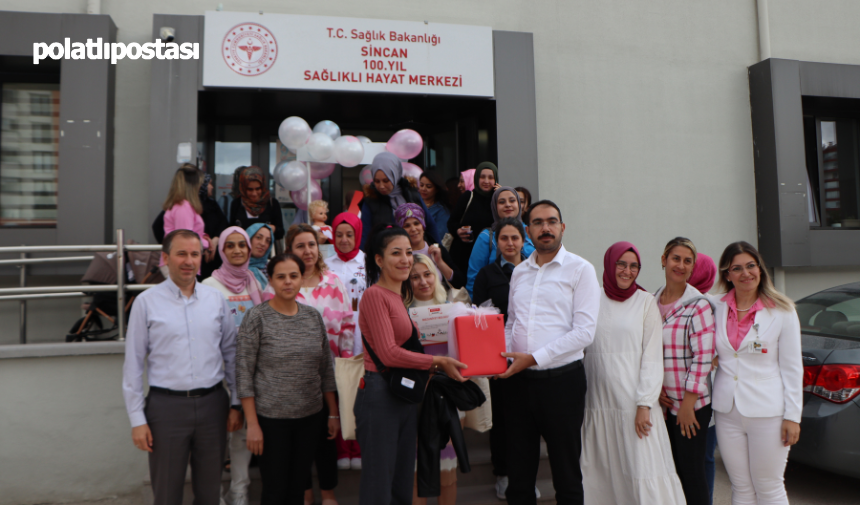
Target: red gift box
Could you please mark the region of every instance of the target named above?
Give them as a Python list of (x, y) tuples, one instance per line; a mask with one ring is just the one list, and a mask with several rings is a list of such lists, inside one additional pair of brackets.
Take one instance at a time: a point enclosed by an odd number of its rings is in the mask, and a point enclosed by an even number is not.
[(454, 321), (456, 345), (458, 360), (466, 364), (468, 368), (459, 370), (464, 377), (491, 376), (504, 373), (507, 369), (507, 360), (500, 355), (506, 350), (504, 323), (503, 315), (498, 314), (479, 316), (486, 322), (476, 325), (476, 317), (471, 315), (456, 317)]

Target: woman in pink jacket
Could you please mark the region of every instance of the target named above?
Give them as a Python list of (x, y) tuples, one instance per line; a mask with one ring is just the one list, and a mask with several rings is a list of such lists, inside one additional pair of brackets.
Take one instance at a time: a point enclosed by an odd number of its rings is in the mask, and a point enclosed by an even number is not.
[[(210, 246), (209, 238), (204, 232), (204, 223), (201, 216), (202, 206), (198, 193), (203, 180), (202, 173), (193, 165), (185, 163), (175, 173), (168, 195), (163, 206), (164, 212), (164, 232), (165, 236), (175, 230), (186, 229), (197, 233), (200, 238), (204, 250), (208, 250)], [(167, 278), (166, 267), (162, 259), (159, 266), (162, 270), (162, 274)]]
[[(296, 299), (300, 303), (314, 307), (322, 316), (328, 336), (333, 358), (340, 357), (344, 358), (353, 356), (354, 331), (355, 326), (349, 294), (337, 275), (329, 270), (319, 251), (319, 235), (310, 225), (302, 223), (290, 227), (286, 235), (285, 242), (286, 251), (298, 256), (303, 262), (305, 266), (301, 289)], [(326, 505), (336, 505), (334, 490), (338, 481), (337, 469), (338, 445), (343, 455), (344, 446), (340, 435), (335, 439), (328, 439), (327, 424), (321, 424), (320, 429), (320, 438), (315, 458), (319, 483), (323, 501)], [(307, 484), (305, 502), (314, 503), (310, 480)]]

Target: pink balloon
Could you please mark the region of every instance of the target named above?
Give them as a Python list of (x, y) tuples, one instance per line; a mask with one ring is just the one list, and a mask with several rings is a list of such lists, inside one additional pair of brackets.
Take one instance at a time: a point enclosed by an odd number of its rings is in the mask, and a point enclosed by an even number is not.
[(311, 177), (314, 179), (323, 179), (328, 177), (332, 174), (336, 167), (336, 164), (332, 163), (327, 163), (309, 162), (308, 164), (310, 169)]
[(402, 162), (403, 177), (407, 176), (415, 178), (416, 180), (420, 178), (421, 174), (423, 173), (423, 169), (414, 164), (407, 162)]
[[(308, 186), (298, 191), (291, 191), (290, 195), (297, 208), (303, 210), (307, 210), (308, 204)], [(322, 191), (318, 180), (311, 179), (311, 201), (322, 199)]]
[(366, 166), (359, 172), (359, 182), (363, 185), (370, 185), (373, 181), (373, 176), (371, 172), (370, 166)]
[(396, 132), (386, 144), (386, 149), (400, 158), (408, 160), (415, 157), (420, 154), (423, 148), (423, 141), (421, 135), (410, 129), (405, 129)]

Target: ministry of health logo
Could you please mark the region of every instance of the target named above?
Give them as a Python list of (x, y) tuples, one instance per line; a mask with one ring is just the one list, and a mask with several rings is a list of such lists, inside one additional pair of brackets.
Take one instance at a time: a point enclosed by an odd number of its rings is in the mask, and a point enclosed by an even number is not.
[(229, 30), (224, 39), (222, 46), (222, 54), (227, 65), (234, 71), (245, 76), (259, 75), (270, 69), (275, 62), (277, 55), (277, 44), (275, 38), (268, 29), (257, 23), (243, 23)]

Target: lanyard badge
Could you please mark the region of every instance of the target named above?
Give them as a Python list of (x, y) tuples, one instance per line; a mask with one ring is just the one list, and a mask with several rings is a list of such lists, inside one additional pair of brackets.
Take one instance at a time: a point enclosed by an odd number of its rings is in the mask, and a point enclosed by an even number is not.
[(766, 343), (760, 340), (758, 330), (759, 326), (757, 322), (752, 326), (756, 333), (756, 337), (754, 341), (748, 344), (748, 352), (752, 354), (766, 354), (768, 351)]

